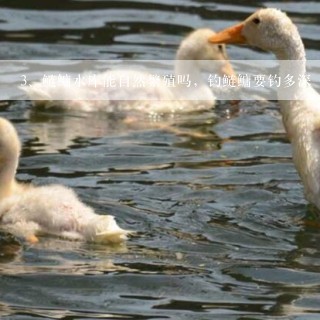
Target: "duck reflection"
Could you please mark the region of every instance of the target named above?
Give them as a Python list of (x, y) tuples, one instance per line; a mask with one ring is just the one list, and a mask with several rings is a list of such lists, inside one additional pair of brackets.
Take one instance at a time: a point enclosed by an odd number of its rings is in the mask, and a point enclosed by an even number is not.
[(21, 250), (21, 246), (19, 242), (10, 234), (1, 232), (0, 235), (0, 270), (1, 268), (1, 264), (10, 262), (16, 258), (19, 254)]
[(38, 243), (31, 246), (22, 245), (16, 238), (8, 234), (0, 234), (0, 275), (34, 274), (53, 271), (65, 274), (78, 274), (83, 275), (100, 274), (117, 271), (129, 270), (127, 267), (115, 264), (112, 260), (113, 255), (125, 254), (129, 251), (125, 243), (108, 246), (97, 244), (88, 244), (76, 241), (66, 241), (58, 238), (50, 237), (45, 237)]
[(79, 147), (86, 143), (86, 139), (116, 136), (129, 135), (133, 132), (152, 131), (164, 131), (178, 137), (173, 144), (174, 147), (196, 150), (205, 150), (210, 151), (215, 150), (220, 147), (222, 140), (213, 130), (213, 126), (219, 121), (224, 120), (224, 114), (222, 117), (213, 112), (197, 112), (186, 115), (168, 115), (148, 116), (135, 113), (103, 113), (99, 112), (95, 113), (67, 112), (63, 113), (57, 112), (42, 112), (31, 110), (28, 115), (32, 135), (38, 139), (31, 144), (31, 148), (38, 153), (55, 153), (68, 150), (70, 148)]

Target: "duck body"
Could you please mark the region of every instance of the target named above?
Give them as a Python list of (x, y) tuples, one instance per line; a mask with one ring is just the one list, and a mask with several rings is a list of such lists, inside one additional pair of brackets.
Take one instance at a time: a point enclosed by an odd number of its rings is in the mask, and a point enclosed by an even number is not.
[(13, 126), (10, 122), (0, 117), (0, 228), (33, 243), (38, 241), (38, 236), (46, 234), (53, 235), (71, 240), (81, 240), (93, 242), (116, 243), (124, 241), (128, 232), (120, 228), (116, 223), (113, 216), (96, 214), (92, 209), (80, 201), (74, 191), (61, 185), (37, 186), (30, 184), (18, 183), (15, 179), (15, 173), (18, 162), (20, 147), (20, 142)]
[[(280, 101), (280, 106), (285, 128), (292, 146), (292, 153), (293, 161), (304, 186), (304, 191), (306, 199), (320, 209), (320, 98), (310, 87), (308, 99), (291, 101)], [(311, 95), (315, 98), (310, 99)]]
[[(278, 98), (284, 126), (292, 145), (293, 153), (293, 161), (304, 186), (304, 190), (306, 199), (320, 209), (320, 95), (309, 85), (301, 85), (296, 84), (289, 88), (281, 87), (278, 90)], [(209, 41), (215, 44), (220, 43), (248, 44), (264, 50), (273, 52), (279, 60), (279, 74), (282, 79), (288, 74), (292, 75), (295, 79), (300, 76), (306, 76), (306, 62), (305, 51), (303, 43), (297, 28), (286, 14), (277, 9), (268, 8), (266, 9), (260, 9), (249, 17), (242, 23), (226, 29), (209, 38)]]
[[(153, 84), (150, 86), (150, 75), (146, 72), (135, 70), (113, 70), (100, 74), (96, 78), (97, 85), (80, 87), (75, 85), (70, 88), (60, 85), (53, 87), (48, 87), (41, 82), (35, 83), (28, 87), (21, 87), (25, 90), (35, 106), (39, 108), (49, 109), (53, 107), (64, 110), (72, 110), (88, 112), (124, 112), (130, 110), (146, 112), (151, 112), (151, 106), (150, 101), (152, 101), (152, 109), (156, 112), (159, 110), (165, 112), (168, 108), (168, 101), (173, 101), (177, 99), (173, 92), (167, 89), (161, 79), (155, 79)], [(104, 82), (108, 79), (112, 79), (114, 86), (106, 88)], [(141, 88), (135, 86), (137, 79), (142, 83), (147, 85)], [(121, 83), (125, 80), (134, 85), (124, 87)], [(176, 102), (171, 108), (174, 110), (180, 108), (180, 103)]]
[[(175, 77), (180, 75), (189, 76), (191, 87), (176, 81), (173, 86), (169, 85), (164, 78), (158, 78), (147, 72), (137, 70), (113, 69), (97, 75), (96, 80), (97, 86), (81, 86), (71, 85), (71, 87), (60, 85), (53, 87), (40, 82), (20, 88), (25, 91), (36, 107), (47, 108), (56, 107), (65, 110), (77, 110), (89, 112), (100, 111), (112, 112), (133, 110), (150, 114), (156, 113), (187, 112), (212, 108), (215, 103), (215, 97), (207, 82), (203, 79), (202, 72), (210, 72), (214, 71), (220, 74), (233, 75), (233, 70), (229, 62), (224, 46), (211, 46), (206, 39), (215, 32), (209, 29), (198, 29), (187, 36), (181, 43), (177, 52), (174, 67), (172, 74)], [(105, 87), (105, 79), (112, 79), (114, 86)], [(212, 63), (213, 59), (220, 62), (216, 65)], [(136, 86), (137, 80), (144, 85)]]
[(117, 243), (123, 241), (126, 233), (118, 227), (113, 217), (108, 215), (97, 215), (92, 209), (81, 202), (73, 190), (60, 185), (53, 185), (49, 186), (41, 186), (37, 187), (33, 186), (26, 187), (23, 192), (11, 196), (1, 201), (0, 206), (0, 219), (2, 228), (19, 237), (32, 241), (39, 235), (52, 235), (71, 240), (80, 240), (92, 242), (104, 242)]

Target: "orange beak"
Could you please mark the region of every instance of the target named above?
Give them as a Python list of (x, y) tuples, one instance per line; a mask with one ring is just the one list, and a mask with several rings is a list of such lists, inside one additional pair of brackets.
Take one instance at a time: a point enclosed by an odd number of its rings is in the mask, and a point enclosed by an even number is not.
[(230, 27), (219, 32), (209, 38), (209, 42), (216, 44), (224, 43), (227, 44), (242, 44), (246, 43), (246, 38), (242, 35), (242, 31), (245, 24), (241, 23), (240, 24)]

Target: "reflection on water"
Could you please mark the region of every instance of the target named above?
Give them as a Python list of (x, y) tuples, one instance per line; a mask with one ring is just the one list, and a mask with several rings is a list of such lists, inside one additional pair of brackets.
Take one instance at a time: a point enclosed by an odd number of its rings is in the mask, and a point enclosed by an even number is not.
[(43, 153), (54, 153), (60, 151), (66, 151), (70, 148), (76, 148), (88, 146), (88, 139), (106, 137), (104, 136), (122, 137), (134, 132), (149, 132), (160, 131), (185, 138), (176, 142), (175, 146), (179, 147), (194, 148), (201, 150), (210, 150), (221, 142), (221, 138), (212, 131), (212, 125), (216, 123), (219, 118), (226, 118), (231, 114), (236, 114), (238, 110), (238, 105), (232, 105), (227, 108), (228, 113), (219, 115), (215, 111), (197, 112), (189, 113), (188, 115), (180, 114), (149, 115), (136, 113), (112, 113), (94, 112), (90, 113), (80, 112), (59, 112), (45, 111), (39, 112), (34, 109), (27, 113), (27, 117), (32, 124), (30, 127), (31, 134), (36, 138), (31, 142), (32, 150)]
[[(302, 187), (291, 160), (291, 148), (284, 133), (276, 102), (243, 102), (235, 106), (221, 102), (214, 111), (169, 118), (142, 118), (138, 115), (49, 113), (32, 111), (28, 102), (1, 102), (0, 115), (14, 121), (24, 144), (18, 175), (19, 180), (40, 183), (61, 183), (74, 188), (82, 199), (100, 213), (114, 214), (122, 228), (138, 231), (124, 246), (114, 247), (63, 241), (55, 238), (42, 238), (39, 244), (30, 247), (5, 233), (0, 233), (0, 319), (202, 319), (318, 319), (320, 313), (318, 288), (320, 280), (319, 223), (304, 200)], [(245, 17), (257, 7), (269, 5), (287, 9), (297, 23), (306, 44), (308, 57), (315, 58), (319, 53), (319, 19), (317, 2), (257, 1), (145, 1), (119, 1), (2, 1), (0, 17), (1, 56), (9, 59), (54, 58), (100, 58), (171, 59), (183, 35), (191, 29), (204, 26), (220, 29)], [(268, 53), (258, 52), (247, 48), (229, 47), (230, 56), (234, 59), (250, 59), (272, 57)]]

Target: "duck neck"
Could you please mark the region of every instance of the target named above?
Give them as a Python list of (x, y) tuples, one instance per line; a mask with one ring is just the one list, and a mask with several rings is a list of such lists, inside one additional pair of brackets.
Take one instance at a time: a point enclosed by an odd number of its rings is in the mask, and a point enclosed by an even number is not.
[(0, 160), (0, 201), (7, 197), (11, 196), (14, 192), (17, 183), (15, 179), (16, 167), (17, 169), (18, 161), (15, 159), (11, 159), (7, 158), (9, 159)]
[(288, 37), (287, 41), (283, 41), (286, 45), (284, 49), (280, 50), (276, 53), (277, 58), (280, 62), (280, 72), (282, 76), (290, 75), (299, 76), (305, 76), (306, 72), (306, 58), (305, 51), (303, 43), (299, 34), (293, 34), (290, 38)]
[(295, 30), (289, 34), (284, 40), (283, 38), (283, 42), (285, 45), (285, 47), (277, 51), (276, 54), (278, 60), (304, 60), (304, 62), (306, 58), (305, 55), (305, 48), (299, 33), (298, 34), (298, 30)]
[[(301, 81), (306, 78), (306, 62), (305, 51), (303, 43), (298, 33), (294, 33), (290, 38), (285, 41), (286, 45), (285, 49), (277, 51), (276, 55), (279, 61), (280, 67), (280, 75), (282, 83), (279, 91), (278, 92), (278, 100), (282, 101), (286, 101), (286, 103), (282, 103), (282, 105), (290, 105), (290, 102), (296, 100), (304, 100), (305, 92), (305, 87)], [(288, 112), (291, 110), (285, 110)]]

